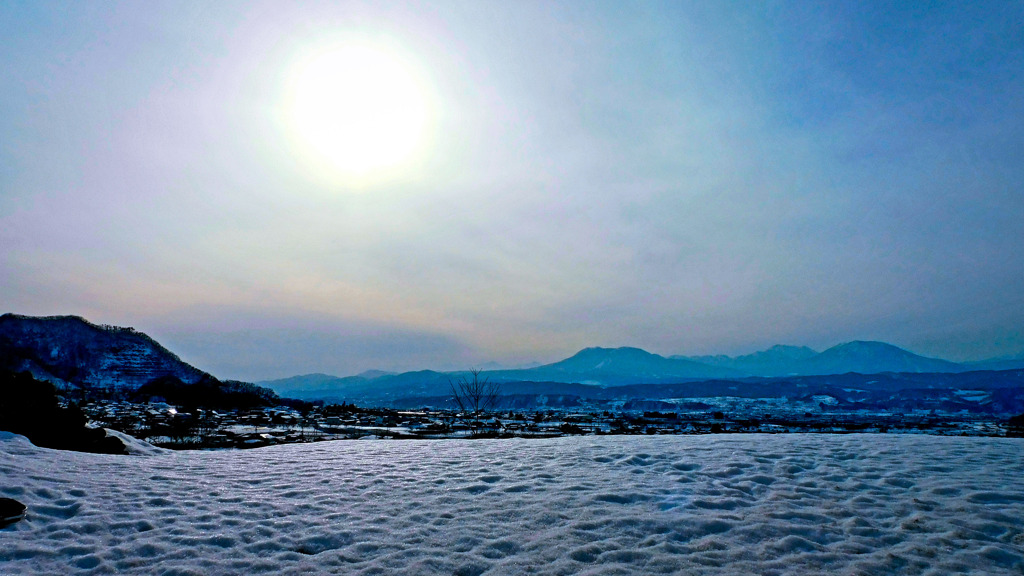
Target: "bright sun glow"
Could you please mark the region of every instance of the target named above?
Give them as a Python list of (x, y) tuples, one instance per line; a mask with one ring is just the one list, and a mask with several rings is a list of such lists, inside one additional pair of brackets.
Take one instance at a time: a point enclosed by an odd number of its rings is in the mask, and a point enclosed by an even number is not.
[(413, 161), (422, 150), (430, 118), (429, 98), (422, 82), (402, 58), (383, 49), (365, 44), (345, 44), (317, 51), (298, 65), (290, 86), (288, 109), (289, 124), (295, 140), (309, 159), (345, 179), (362, 181), (381, 178)]

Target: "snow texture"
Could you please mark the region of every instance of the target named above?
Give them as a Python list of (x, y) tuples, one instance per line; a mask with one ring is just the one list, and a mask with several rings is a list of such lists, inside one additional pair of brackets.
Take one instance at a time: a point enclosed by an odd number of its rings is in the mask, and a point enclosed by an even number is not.
[(1024, 464), (1020, 439), (869, 435), (731, 435), (643, 437), (581, 437), (544, 440), (446, 441), (339, 441), (239, 451), (171, 452), (134, 446), (130, 457), (37, 449), (22, 437), (0, 432), (0, 494), (28, 504), (28, 518), (0, 531), (0, 574), (488, 574), (1021, 574), (1024, 569)]

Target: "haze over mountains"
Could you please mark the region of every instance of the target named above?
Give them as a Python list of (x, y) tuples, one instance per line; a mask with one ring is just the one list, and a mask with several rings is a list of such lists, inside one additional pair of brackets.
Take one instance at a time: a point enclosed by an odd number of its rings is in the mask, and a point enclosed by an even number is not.
[[(855, 341), (835, 346), (819, 353), (807, 347), (777, 346), (753, 354), (735, 357), (723, 356), (665, 357), (636, 348), (587, 348), (562, 361), (527, 369), (483, 371), (483, 375), (493, 380), (503, 382), (544, 382), (577, 383), (601, 386), (617, 386), (635, 384), (735, 378), (825, 375), (852, 373), (871, 374), (888, 372), (899, 373), (954, 373), (988, 369), (984, 363), (964, 364), (920, 356), (884, 342)], [(421, 371), (402, 374), (368, 373), (343, 378), (322, 374), (310, 374), (260, 383), (282, 393), (304, 390), (319, 390), (342, 389), (354, 391), (394, 384), (396, 388), (427, 379), (447, 380), (443, 372)], [(1024, 360), (1014, 361), (993, 361), (1004, 369), (1024, 368)]]
[[(818, 352), (807, 347), (781, 346), (742, 356), (665, 357), (636, 348), (587, 348), (559, 362), (524, 369), (483, 371), (481, 376), (502, 384), (502, 394), (538, 395), (553, 394), (587, 397), (606, 396), (617, 387), (676, 385), (715, 382), (711, 387), (723, 388), (722, 381), (734, 383), (746, 380), (784, 377), (791, 380), (808, 377), (849, 374), (956, 374), (970, 371), (1024, 369), (1024, 357), (964, 364), (924, 357), (883, 342), (853, 341)], [(40, 379), (83, 387), (137, 388), (155, 379), (171, 376), (187, 384), (213, 377), (188, 364), (146, 335), (129, 328), (97, 325), (75, 316), (34, 317), (6, 314), (0, 317), (0, 368), (17, 371), (27, 370)], [(354, 376), (340, 377), (324, 374), (310, 374), (258, 383), (281, 395), (309, 399), (359, 400), (438, 397), (450, 392), (450, 380), (461, 375), (425, 370), (398, 374), (373, 370)], [(656, 397), (682, 392), (671, 387), (648, 391)], [(932, 378), (952, 386), (956, 382)], [(871, 379), (859, 379), (860, 386)], [(640, 387), (630, 393), (641, 394)]]

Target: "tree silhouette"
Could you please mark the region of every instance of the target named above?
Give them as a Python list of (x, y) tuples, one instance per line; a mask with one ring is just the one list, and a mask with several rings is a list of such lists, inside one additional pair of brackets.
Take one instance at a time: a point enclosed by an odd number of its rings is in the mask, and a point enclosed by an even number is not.
[(14, 373), (0, 370), (0, 429), (26, 436), (34, 445), (50, 448), (112, 454), (127, 454), (125, 444), (116, 437), (108, 437), (104, 430), (86, 427), (87, 417), (76, 404), (62, 407), (53, 384), (35, 380), (29, 372)]
[(455, 400), (461, 411), (477, 418), (481, 413), (492, 408), (495, 404), (500, 391), (500, 385), (485, 378), (480, 378), (480, 369), (471, 369), (468, 376), (462, 376), (456, 381), (448, 380)]

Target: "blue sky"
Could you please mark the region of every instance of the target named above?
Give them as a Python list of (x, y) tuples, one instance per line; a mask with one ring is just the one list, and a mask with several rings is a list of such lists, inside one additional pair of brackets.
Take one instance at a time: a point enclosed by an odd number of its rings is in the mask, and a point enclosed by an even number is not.
[[(560, 359), (585, 346), (637, 346), (663, 354), (747, 353), (779, 342), (823, 348), (852, 339), (882, 339), (924, 354), (962, 360), (1024, 351), (1024, 167), (1024, 6), (1019, 3), (579, 2), (126, 2), (4, 2), (0, 4), (0, 309), (24, 314), (73, 314), (146, 331), (194, 364), (221, 377), (257, 379), (312, 372), (351, 374), (367, 369), (461, 368), (493, 361), (509, 364)], [(368, 184), (338, 181), (313, 168), (296, 145), (284, 110), (288, 83), (305, 49), (355, 36), (377, 40), (403, 55), (422, 78), (433, 107), (432, 130), (417, 159)]]

